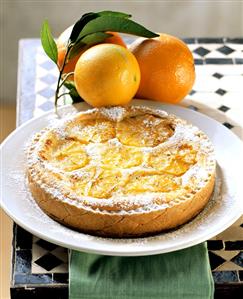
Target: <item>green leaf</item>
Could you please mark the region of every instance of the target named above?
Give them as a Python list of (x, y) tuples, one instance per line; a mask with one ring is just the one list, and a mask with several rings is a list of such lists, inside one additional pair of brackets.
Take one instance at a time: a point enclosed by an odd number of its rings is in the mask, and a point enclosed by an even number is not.
[(70, 91), (69, 93), (72, 99), (73, 103), (77, 103), (83, 101), (81, 97), (79, 95), (76, 89), (75, 85), (73, 81), (65, 81), (64, 86)]
[(97, 33), (93, 33), (86, 36), (81, 40), (83, 42), (87, 45), (93, 45), (99, 43), (103, 41), (107, 38), (112, 36), (112, 34), (103, 32), (95, 32)]
[(74, 44), (71, 49), (68, 55), (68, 59), (71, 59), (77, 55), (81, 53), (79, 52), (86, 47), (88, 46), (83, 42), (81, 41), (83, 40), (80, 40)]
[(86, 36), (82, 39), (75, 43), (70, 52), (68, 56), (68, 59), (70, 59), (74, 57), (79, 54), (82, 49), (86, 49), (91, 46), (102, 42), (107, 38), (112, 36), (112, 34), (103, 32), (95, 32), (97, 33), (93, 33)]
[(73, 90), (71, 90), (70, 93), (70, 95), (72, 99), (73, 103), (77, 103), (85, 101)]
[(112, 31), (125, 33), (130, 34), (132, 34), (145, 37), (150, 38), (158, 36), (159, 35), (155, 33), (150, 31), (141, 25), (131, 20), (124, 18), (120, 17), (108, 16), (102, 16), (92, 20), (86, 24), (80, 33), (78, 39), (80, 39), (84, 37), (89, 34), (101, 31)]
[(76, 91), (76, 88), (74, 82), (69, 80), (67, 80), (64, 82), (64, 86), (69, 90), (75, 89)]
[(129, 18), (133, 15), (129, 14), (123, 13), (122, 12), (110, 11), (103, 11), (96, 13), (100, 16), (111, 16), (118, 17)]
[(108, 11), (100, 11), (102, 12), (94, 13), (92, 12), (84, 14), (75, 24), (72, 30), (70, 37), (70, 40), (73, 44), (77, 39), (78, 37), (80, 32), (87, 23), (92, 20), (100, 16), (112, 16), (117, 17), (130, 18), (131, 16), (131, 15), (124, 13), (120, 12)]
[(69, 39), (73, 44), (76, 41), (81, 31), (86, 24), (90, 21), (100, 16), (96, 13), (91, 12), (83, 15), (82, 16), (74, 25)]
[(41, 30), (41, 40), (42, 46), (45, 52), (51, 60), (52, 60), (57, 64), (58, 55), (57, 48), (56, 44), (50, 30), (47, 20), (45, 20), (42, 25)]

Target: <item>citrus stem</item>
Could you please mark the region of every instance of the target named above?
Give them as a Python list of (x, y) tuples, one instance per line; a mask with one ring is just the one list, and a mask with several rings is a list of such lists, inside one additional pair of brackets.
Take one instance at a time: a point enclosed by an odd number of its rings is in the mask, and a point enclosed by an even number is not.
[(62, 81), (59, 87), (60, 88), (61, 88), (69, 76), (73, 75), (74, 73), (75, 72), (70, 72), (66, 74), (62, 79)]
[(55, 94), (55, 111), (57, 114), (57, 102), (58, 104), (59, 94), (60, 88), (62, 84), (61, 79), (62, 81), (62, 76), (66, 62), (67, 58), (69, 53), (72, 48), (72, 43), (69, 43), (67, 49), (62, 66), (60, 70), (58, 79), (57, 86)]
[(70, 95), (70, 92), (64, 92), (66, 93), (62, 93), (62, 94), (58, 96), (58, 99), (65, 95)]

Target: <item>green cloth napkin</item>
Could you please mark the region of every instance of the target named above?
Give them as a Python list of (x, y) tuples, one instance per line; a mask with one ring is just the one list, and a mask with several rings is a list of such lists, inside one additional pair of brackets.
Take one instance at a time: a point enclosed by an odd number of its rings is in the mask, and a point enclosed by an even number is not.
[(210, 268), (206, 243), (202, 243), (193, 247), (170, 253), (149, 256), (135, 257), (118, 257), (84, 253), (76, 251), (71, 251), (69, 265), (69, 299), (133, 299), (152, 299), (156, 298), (171, 299), (200, 299), (213, 298), (214, 286)]

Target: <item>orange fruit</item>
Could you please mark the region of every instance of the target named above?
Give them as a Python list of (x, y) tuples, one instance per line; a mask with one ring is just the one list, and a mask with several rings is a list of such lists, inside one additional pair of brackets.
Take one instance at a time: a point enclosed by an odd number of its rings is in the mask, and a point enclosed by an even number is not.
[(140, 67), (141, 75), (141, 81), (136, 97), (155, 100), (163, 102), (176, 103), (182, 100), (190, 91), (195, 81), (195, 72), (193, 56), (191, 52), (185, 43), (179, 39), (173, 36), (161, 33), (159, 37), (151, 39), (137, 39), (129, 48), (136, 57)]
[[(57, 40), (58, 57), (58, 61), (57, 63), (60, 70), (62, 67), (67, 48), (67, 43), (73, 28), (73, 24), (72, 26), (68, 27), (59, 37)], [(120, 45), (126, 48), (126, 45), (123, 40), (117, 32), (106, 32), (112, 34), (113, 36), (107, 38), (104, 42), (107, 43), (111, 43)], [(78, 60), (81, 55), (85, 50), (81, 50), (79, 54), (76, 56), (70, 59), (66, 65), (63, 73), (66, 73), (73, 72), (75, 68), (75, 66)]]
[(76, 65), (74, 73), (74, 80), (76, 88), (79, 94), (86, 102), (95, 107), (107, 106), (124, 105), (130, 101), (136, 93), (140, 82), (140, 71), (138, 63), (133, 54), (127, 49), (119, 45), (111, 44), (99, 44), (88, 49), (81, 55)]
[(112, 34), (112, 36), (105, 39), (103, 43), (110, 43), (119, 45), (124, 47), (127, 48), (126, 44), (125, 43), (121, 37), (117, 32), (112, 32), (108, 31), (106, 32)]

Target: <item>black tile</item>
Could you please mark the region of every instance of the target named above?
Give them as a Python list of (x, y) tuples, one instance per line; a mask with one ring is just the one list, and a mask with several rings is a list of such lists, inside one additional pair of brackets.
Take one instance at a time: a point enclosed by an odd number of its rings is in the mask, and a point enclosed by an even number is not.
[[(241, 241), (225, 241), (225, 250), (243, 250), (243, 240)], [(233, 127), (232, 125), (229, 126)], [(225, 126), (225, 123), (224, 124)]]
[(58, 247), (57, 245), (46, 241), (42, 239), (39, 239), (36, 243), (37, 245), (49, 251), (51, 251)]
[(15, 261), (15, 272), (18, 273), (30, 273), (31, 271), (31, 266), (32, 254), (31, 250), (27, 249), (19, 249), (21, 250), (16, 250)]
[(216, 74), (215, 72), (212, 76), (218, 79), (220, 79), (224, 76), (221, 74), (216, 72)]
[(21, 286), (13, 287), (12, 287), (10, 291), (11, 291), (11, 298), (14, 299), (44, 299), (42, 298), (50, 299), (48, 298), (55, 299), (68, 299), (68, 286), (66, 285), (60, 285), (56, 287), (52, 285), (46, 285), (48, 286), (42, 285), (33, 286), (35, 285), (28, 287)]
[(195, 44), (197, 42), (196, 39), (197, 38), (182, 38), (183, 41), (187, 44)]
[(240, 281), (243, 281), (243, 270), (241, 271), (242, 270), (238, 271), (239, 273), (239, 277)]
[(203, 57), (209, 53), (210, 51), (207, 49), (203, 47), (199, 47), (194, 50), (192, 51), (195, 53), (201, 56), (202, 57)]
[(235, 51), (235, 50), (229, 47), (224, 45), (224, 46), (221, 47), (217, 49), (217, 51), (223, 54), (228, 55)]
[(19, 249), (31, 249), (32, 247), (32, 241), (33, 237), (32, 234), (31, 234), (19, 226), (17, 226), (16, 231), (16, 248)]
[[(227, 122), (224, 122), (223, 125), (229, 129), (235, 128), (234, 127), (234, 126)], [(228, 247), (232, 246), (233, 247), (238, 245), (227, 245)], [(237, 243), (235, 242), (225, 242), (225, 244), (228, 243)], [(235, 250), (233, 249), (226, 249), (226, 248), (225, 246), (225, 250)], [(242, 248), (242, 245), (241, 246)]]
[(60, 259), (50, 253), (48, 253), (43, 256), (35, 261), (35, 263), (48, 271), (49, 271), (54, 268), (58, 266), (64, 262), (60, 260)]
[(208, 252), (209, 254), (210, 265), (212, 270), (216, 269), (219, 265), (221, 265), (226, 261), (223, 258), (217, 255), (210, 251)]
[(204, 64), (204, 60), (203, 59), (199, 59), (195, 58), (194, 60), (194, 64), (197, 65), (203, 65)]
[(226, 38), (226, 43), (230, 43), (243, 44), (243, 38)]
[(209, 43), (223, 43), (223, 38), (197, 38), (198, 43), (206, 43), (204, 44)]
[(212, 272), (215, 283), (225, 283), (238, 282), (239, 280), (238, 281), (237, 271), (214, 271), (216, 272)]
[(221, 106), (217, 109), (223, 112), (228, 112), (226, 111), (230, 110), (230, 108), (224, 105)]
[(222, 96), (228, 91), (224, 91), (226, 90), (219, 88), (221, 89), (216, 90), (215, 93), (217, 93), (217, 94)]
[(24, 284), (29, 284), (27, 285), (33, 284), (37, 285), (38, 284), (42, 284), (48, 285), (46, 284), (51, 284), (53, 283), (52, 278), (52, 274), (28, 274), (30, 275), (17, 274), (14, 278), (14, 283), (15, 285)]
[(221, 240), (208, 240), (207, 242), (208, 250), (219, 250), (223, 249), (224, 245), (223, 246), (223, 241)]
[(243, 64), (243, 58), (235, 58), (235, 64)]
[(69, 279), (69, 277), (68, 273), (53, 273), (53, 283), (68, 283)]
[(197, 111), (198, 111), (198, 108), (197, 107), (193, 105), (189, 105), (189, 106), (186, 107), (190, 109), (192, 110)]
[(206, 58), (205, 60), (206, 64), (233, 64), (233, 59), (229, 58)]
[(231, 261), (238, 265), (238, 266), (242, 267), (243, 270), (243, 252), (240, 252), (238, 255), (231, 259)]
[(191, 90), (189, 94), (192, 95), (196, 93), (196, 91), (195, 90)]

